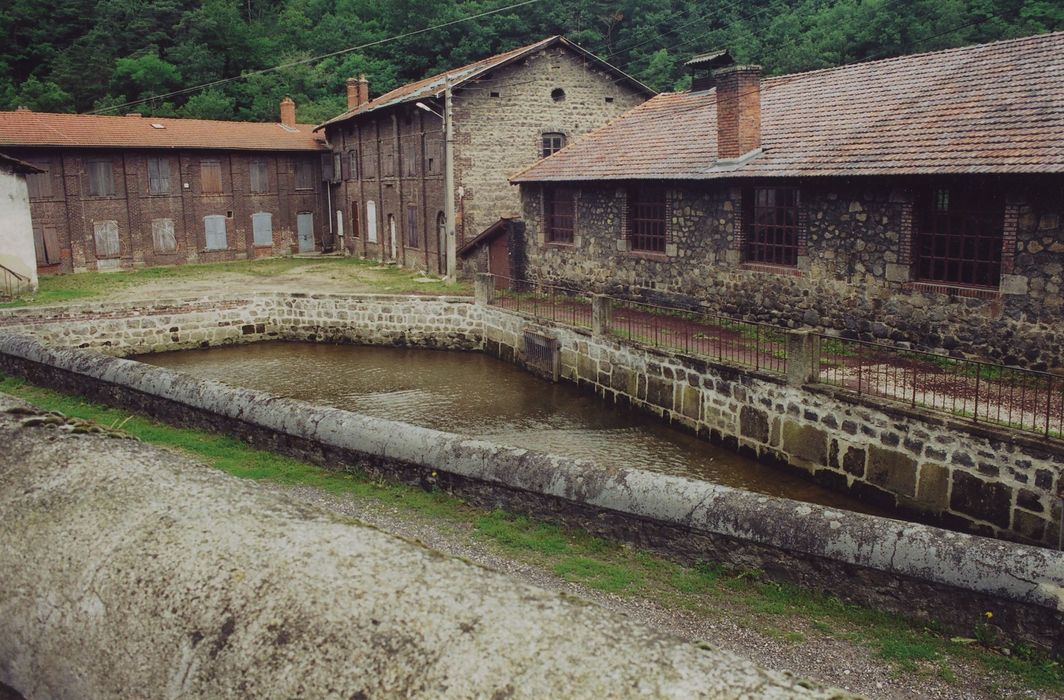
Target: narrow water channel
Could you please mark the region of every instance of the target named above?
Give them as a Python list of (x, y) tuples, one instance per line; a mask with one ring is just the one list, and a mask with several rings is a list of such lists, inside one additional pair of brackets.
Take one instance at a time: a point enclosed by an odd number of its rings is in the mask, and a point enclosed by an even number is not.
[(862, 512), (884, 514), (860, 502), (713, 445), (667, 425), (638, 410), (614, 406), (567, 383), (552, 384), (509, 364), (479, 353), (403, 348), (277, 342), (137, 356), (133, 359), (240, 386), (383, 418), (486, 439), (504, 445), (592, 460), (604, 465), (630, 467), (695, 478), (757, 492)]

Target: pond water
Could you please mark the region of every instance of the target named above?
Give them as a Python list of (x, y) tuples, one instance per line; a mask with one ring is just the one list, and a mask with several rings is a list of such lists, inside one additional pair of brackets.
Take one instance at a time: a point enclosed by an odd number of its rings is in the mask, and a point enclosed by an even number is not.
[(630, 467), (700, 479), (761, 493), (869, 513), (884, 514), (856, 500), (746, 458), (668, 426), (656, 418), (638, 410), (615, 406), (568, 383), (554, 384), (531, 375), (517, 367), (480, 353), (405, 348), (277, 342), (136, 356), (139, 361), (278, 395), (488, 440), (505, 445), (591, 460), (604, 465)]

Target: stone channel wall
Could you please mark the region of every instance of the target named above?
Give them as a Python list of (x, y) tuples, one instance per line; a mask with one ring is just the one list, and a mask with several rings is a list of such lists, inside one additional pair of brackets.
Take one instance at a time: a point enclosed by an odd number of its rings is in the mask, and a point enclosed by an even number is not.
[(637, 543), (689, 561), (717, 560), (730, 565), (763, 569), (767, 575), (912, 616), (932, 617), (958, 632), (968, 633), (989, 609), (1004, 632), (1049, 650), (1064, 651), (1064, 553), (771, 497), (700, 481), (546, 455), (243, 389), (144, 364), (75, 349), (50, 349), (31, 337), (0, 335), (0, 370), (29, 377), (32, 381), (149, 414), (176, 424), (223, 431), (260, 446), (338, 469), (354, 469), (412, 484), (423, 484), (428, 472), (436, 472), (437, 486), (485, 507), (501, 506), (583, 527), (595, 533)]
[(543, 322), (489, 306), (484, 315), (485, 351), (504, 360), (522, 362), (524, 331), (530, 329), (558, 340), (561, 378), (591, 389), (608, 401), (634, 405), (724, 446), (784, 469), (795, 470), (819, 483), (929, 523), (970, 532), (1056, 546), (1062, 514), (1057, 491), (1064, 483), (1064, 448), (1029, 437), (964, 424), (925, 411), (896, 408), (825, 387), (788, 384), (784, 378), (628, 344), (583, 330)]

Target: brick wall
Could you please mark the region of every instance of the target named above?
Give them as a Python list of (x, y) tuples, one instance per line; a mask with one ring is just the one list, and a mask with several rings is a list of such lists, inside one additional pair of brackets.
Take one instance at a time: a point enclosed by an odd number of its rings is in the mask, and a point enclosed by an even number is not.
[[(49, 171), (51, 196), (30, 199), (35, 229), (54, 228), (61, 246), (59, 261), (42, 267), (41, 272), (66, 272), (243, 259), (296, 251), (296, 217), (299, 212), (314, 213), (316, 246), (320, 249), (326, 223), (323, 214), (319, 153), (184, 151), (53, 149), (36, 148), (11, 151)], [(112, 163), (114, 195), (89, 196), (86, 161), (104, 158)], [(95, 223), (116, 221), (119, 238), (119, 254), (115, 257), (98, 255), (94, 237)], [(148, 158), (164, 158), (169, 162), (170, 190), (168, 194), (151, 194), (148, 185)], [(226, 218), (227, 248), (207, 251), (204, 216), (219, 215)], [(201, 160), (218, 160), (221, 166), (222, 194), (202, 193)], [(252, 215), (261, 212), (272, 215), (273, 245), (255, 247), (252, 235)], [(153, 236), (153, 220), (171, 220), (176, 244), (173, 250), (157, 250)], [(250, 193), (250, 163), (260, 160), (267, 162), (268, 193)], [(313, 190), (295, 190), (295, 168), (298, 160), (311, 160), (315, 172)]]

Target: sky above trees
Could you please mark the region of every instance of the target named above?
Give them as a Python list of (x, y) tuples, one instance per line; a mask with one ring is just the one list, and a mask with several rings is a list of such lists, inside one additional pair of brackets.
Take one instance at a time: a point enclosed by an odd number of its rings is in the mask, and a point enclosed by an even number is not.
[[(6, 41), (0, 48), (0, 110), (24, 106), (41, 111), (82, 112), (118, 107), (111, 114), (132, 111), (163, 116), (276, 121), (279, 99), (288, 94), (296, 101), (300, 122), (321, 122), (345, 110), (344, 79), (366, 73), (374, 97), (405, 82), (561, 33), (658, 90), (684, 89), (687, 84), (682, 63), (694, 54), (726, 47), (741, 61), (761, 63), (768, 74), (781, 74), (1064, 29), (1064, 2), (1049, 0), (543, 0), (481, 18), (281, 70), (259, 73), (254, 72), (373, 42), (510, 5), (516, 0), (179, 0), (9, 0), (0, 6), (0, 22)], [(248, 77), (131, 106), (126, 103), (241, 75)]]

